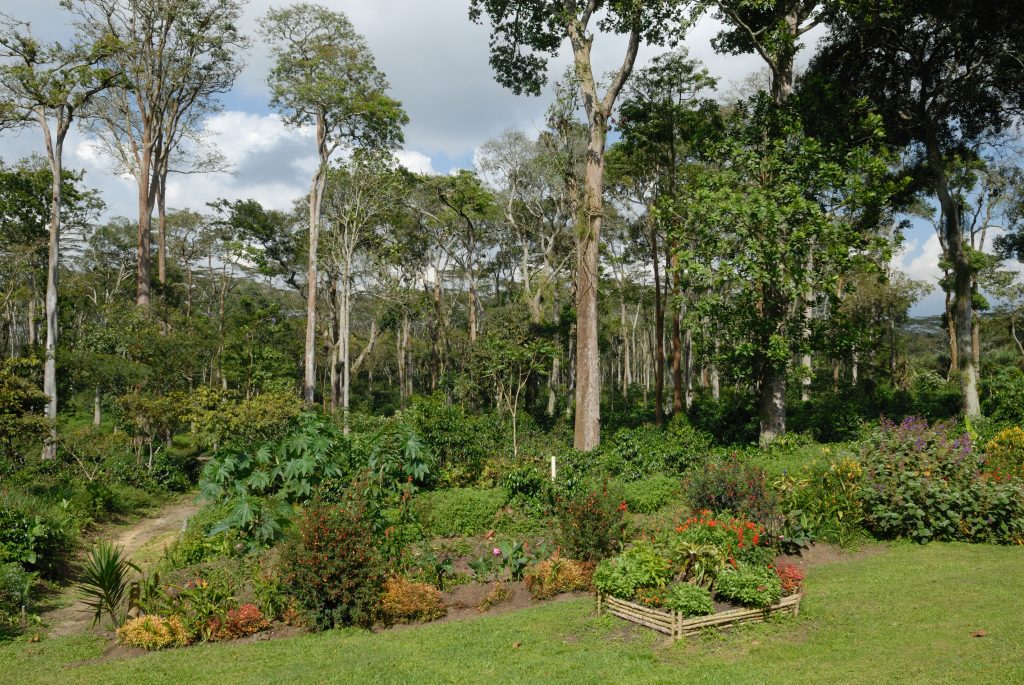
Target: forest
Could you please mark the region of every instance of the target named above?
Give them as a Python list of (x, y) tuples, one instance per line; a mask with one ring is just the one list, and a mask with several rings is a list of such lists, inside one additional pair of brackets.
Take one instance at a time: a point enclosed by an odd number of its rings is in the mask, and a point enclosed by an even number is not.
[[(461, 25), (486, 31), (488, 50), (461, 58), (489, 65), (491, 79), (518, 98), (540, 98), (545, 112), (533, 129), (496, 121), (467, 164), (438, 173), (402, 163), (414, 118), (343, 2), (251, 8), (245, 0), (63, 0), (48, 12), (60, 40), (41, 39), (11, 2), (0, 16), (0, 665), (29, 658), (3, 644), (73, 633), (101, 641), (73, 643), (89, 659), (108, 648), (152, 650), (282, 631), (458, 619), (461, 597), (477, 610), (594, 590), (598, 599), (698, 618), (730, 606), (773, 610), (814, 591), (811, 550), (893, 546), (882, 558), (962, 541), (950, 554), (997, 554), (1024, 543), (1024, 181), (1024, 13), (1013, 0), (466, 0)], [(254, 53), (266, 56), (264, 108), (304, 141), (306, 160), (290, 168), (304, 195), (230, 196), (193, 206), (174, 183), (235, 173), (210, 129)], [(935, 281), (914, 278), (897, 267), (910, 233), (936, 236)], [(116, 533), (161, 511), (180, 510), (182, 530), (140, 549)], [(64, 159), (82, 140), (122, 183), (116, 198)], [(693, 37), (711, 24), (713, 60), (754, 59), (757, 69), (731, 84), (716, 76)], [(11, 156), (13, 139), (34, 141), (31, 156)], [(524, 669), (515, 682), (556, 682)]]

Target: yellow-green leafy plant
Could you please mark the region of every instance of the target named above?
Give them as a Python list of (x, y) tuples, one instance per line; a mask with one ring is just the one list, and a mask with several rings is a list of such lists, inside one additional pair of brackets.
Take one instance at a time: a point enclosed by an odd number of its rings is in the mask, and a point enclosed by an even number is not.
[(592, 568), (586, 564), (570, 559), (563, 559), (556, 555), (530, 567), (526, 572), (524, 578), (531, 595), (536, 599), (546, 599), (560, 593), (589, 590), (591, 584)]
[(400, 623), (425, 622), (443, 617), (448, 611), (442, 599), (440, 591), (432, 585), (413, 581), (400, 577), (392, 577), (385, 582), (381, 605), (382, 613), (387, 621)]
[(144, 615), (127, 621), (117, 629), (117, 636), (120, 643), (127, 646), (143, 648), (149, 650), (186, 646), (191, 643), (191, 637), (182, 620), (178, 616), (165, 617), (154, 615)]
[(989, 441), (985, 444), (983, 457), (985, 471), (997, 480), (1004, 480), (1008, 478), (1019, 478), (1024, 476), (1024, 429), (1014, 426), (1000, 431)]

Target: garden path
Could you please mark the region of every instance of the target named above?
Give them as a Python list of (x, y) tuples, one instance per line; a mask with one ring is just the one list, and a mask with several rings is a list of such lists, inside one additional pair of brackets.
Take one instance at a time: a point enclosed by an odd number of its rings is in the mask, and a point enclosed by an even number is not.
[[(201, 506), (195, 500), (194, 494), (190, 494), (168, 503), (149, 516), (125, 527), (115, 527), (107, 531), (102, 537), (109, 537), (114, 544), (121, 547), (133, 561), (144, 568), (158, 559), (167, 545), (174, 541), (184, 528), (187, 519), (197, 512)], [(92, 612), (78, 597), (76, 589), (71, 587), (66, 590), (62, 599), (68, 600), (70, 604), (44, 614), (43, 619), (50, 637), (59, 637), (86, 632), (92, 626)]]

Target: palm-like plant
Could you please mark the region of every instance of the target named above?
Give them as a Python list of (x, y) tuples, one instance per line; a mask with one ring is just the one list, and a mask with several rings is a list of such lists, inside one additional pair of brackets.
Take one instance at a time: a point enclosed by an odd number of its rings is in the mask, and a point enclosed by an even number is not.
[(104, 613), (108, 614), (115, 628), (121, 624), (122, 615), (121, 609), (130, 580), (130, 571), (141, 572), (138, 566), (129, 560), (123, 549), (105, 540), (92, 550), (86, 562), (79, 588), (85, 603), (94, 610), (93, 626), (100, 621)]

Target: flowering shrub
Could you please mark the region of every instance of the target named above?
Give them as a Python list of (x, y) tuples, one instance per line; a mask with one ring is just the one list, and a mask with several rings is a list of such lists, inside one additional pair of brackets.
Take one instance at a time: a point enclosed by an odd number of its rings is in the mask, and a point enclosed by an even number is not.
[(763, 526), (741, 516), (717, 516), (709, 510), (702, 510), (682, 521), (675, 529), (677, 540), (697, 544), (712, 545), (722, 551), (727, 558), (761, 558), (769, 553), (770, 537)]
[(563, 545), (571, 557), (585, 561), (596, 561), (607, 557), (616, 551), (621, 543), (625, 527), (625, 507), (623, 502), (612, 496), (606, 484), (602, 489), (583, 493), (561, 501), (559, 508), (559, 516)]
[(801, 590), (804, 579), (804, 573), (800, 568), (794, 565), (786, 563), (780, 563), (773, 567), (775, 572), (779, 579), (783, 596), (787, 596), (797, 594)]
[(447, 613), (447, 609), (441, 598), (441, 592), (433, 586), (426, 583), (414, 582), (401, 577), (392, 577), (385, 582), (381, 608), (386, 621), (403, 623), (414, 622), (425, 622), (441, 618)]
[(996, 434), (984, 447), (984, 471), (995, 480), (1000, 481), (1024, 476), (1024, 431), (1019, 427), (1015, 426), (1003, 430)]
[(571, 559), (563, 559), (556, 555), (531, 567), (526, 572), (524, 578), (531, 595), (536, 599), (545, 599), (564, 592), (583, 591), (590, 588), (592, 572), (586, 565)]
[(641, 540), (625, 551), (618, 558), (602, 561), (594, 572), (594, 586), (600, 591), (624, 599), (632, 599), (638, 588), (654, 588), (665, 587), (672, 578), (672, 565), (670, 559), (650, 541)]
[(781, 582), (774, 570), (764, 566), (759, 566), (740, 562), (732, 566), (726, 566), (719, 575), (716, 582), (716, 592), (722, 599), (742, 605), (761, 608), (770, 606), (778, 601), (782, 594)]
[(116, 633), (120, 643), (127, 646), (143, 648), (149, 650), (185, 646), (191, 642), (191, 636), (184, 623), (178, 616), (165, 617), (154, 615), (145, 615), (129, 620), (117, 629)]
[(741, 515), (760, 522), (772, 530), (777, 530), (782, 525), (776, 497), (769, 487), (764, 469), (744, 462), (734, 453), (723, 461), (708, 463), (705, 467), (695, 472), (686, 483), (688, 500), (695, 509), (704, 509)]
[(686, 617), (709, 615), (715, 612), (710, 592), (705, 588), (688, 583), (676, 583), (669, 588), (663, 605), (670, 610), (681, 612)]
[(1024, 541), (1024, 490), (1016, 480), (1003, 483), (981, 478), (981, 463), (974, 452), (970, 437), (965, 434), (950, 440), (942, 425), (930, 427), (925, 420), (911, 417), (898, 424), (884, 422), (879, 437), (867, 445), (862, 459), (864, 470), (863, 496), (866, 525), (881, 537), (909, 537), (921, 542), (933, 540), (960, 540), (980, 542), (1013, 543)]
[(308, 625), (317, 630), (349, 625), (371, 626), (376, 619), (386, 574), (373, 534), (372, 524), (356, 500), (346, 505), (320, 505), (307, 508), (298, 521), (298, 532), (286, 545), (282, 554), (282, 573), (285, 583), (292, 591), (300, 605), (306, 612)]

